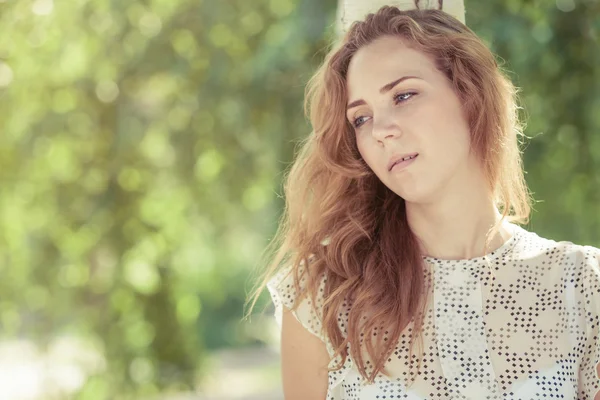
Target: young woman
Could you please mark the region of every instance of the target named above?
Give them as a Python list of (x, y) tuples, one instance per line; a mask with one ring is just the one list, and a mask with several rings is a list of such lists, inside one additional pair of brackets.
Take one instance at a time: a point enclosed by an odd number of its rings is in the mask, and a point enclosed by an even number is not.
[(600, 399), (600, 249), (546, 239), (521, 227), (529, 218), (531, 199), (524, 180), (519, 144), (522, 128), (517, 117), (516, 90), (498, 66), (492, 53), (469, 28), (441, 10), (403, 10), (387, 6), (353, 25), (339, 45), (331, 51), (309, 84), (306, 107), (313, 127), (287, 177), (285, 186), (286, 210), (273, 246), (277, 250), (253, 301), (267, 285), (276, 308), (275, 315), (282, 328), (281, 346), (283, 387), (286, 399), (535, 399), (540, 398)]

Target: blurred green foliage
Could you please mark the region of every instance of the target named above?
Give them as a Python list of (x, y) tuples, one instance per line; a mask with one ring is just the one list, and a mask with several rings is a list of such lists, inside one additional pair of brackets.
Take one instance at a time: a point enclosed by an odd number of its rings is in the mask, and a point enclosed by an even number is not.
[[(117, 2), (103, 0), (33, 1), (0, 0), (0, 319), (1, 339), (26, 338), (46, 349), (62, 336), (79, 337), (102, 358), (91, 367), (76, 397), (85, 400), (137, 398), (165, 391), (193, 388), (201, 375), (206, 352), (219, 347), (251, 345), (258, 341), (240, 321), (248, 288), (249, 272), (275, 229), (282, 205), (280, 179), (293, 156), (294, 142), (310, 132), (302, 111), (303, 87), (320, 60), (334, 27), (335, 0), (234, 0), (222, 1), (156, 0)], [(600, 244), (600, 46), (600, 3), (596, 1), (497, 1), (466, 2), (467, 22), (506, 62), (516, 84), (522, 88), (529, 136), (536, 136), (526, 150), (527, 179), (538, 202), (531, 228), (552, 238)]]
[(521, 88), (521, 96), (528, 125), (525, 133), (532, 138), (525, 150), (526, 179), (537, 201), (530, 229), (556, 240), (566, 240), (599, 246), (600, 241), (600, 68), (600, 3), (596, 0), (557, 0), (549, 2), (508, 0), (482, 3), (467, 1), (467, 24), (490, 44), (491, 48), (505, 61), (515, 84)]

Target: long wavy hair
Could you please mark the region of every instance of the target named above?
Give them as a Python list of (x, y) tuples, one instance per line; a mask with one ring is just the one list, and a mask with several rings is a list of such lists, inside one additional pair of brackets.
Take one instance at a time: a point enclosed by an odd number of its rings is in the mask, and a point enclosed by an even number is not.
[[(424, 273), (426, 267), (415, 236), (408, 225), (404, 200), (385, 186), (363, 160), (358, 150), (353, 128), (345, 116), (347, 101), (346, 79), (350, 60), (358, 50), (384, 35), (399, 37), (409, 46), (432, 57), (438, 70), (448, 78), (464, 109), (470, 129), (471, 145), (480, 162), (496, 205), (504, 220), (520, 223), (528, 222), (532, 200), (524, 178), (519, 137), (523, 137), (523, 124), (518, 118), (517, 89), (498, 64), (493, 54), (476, 34), (458, 20), (443, 11), (430, 9), (402, 11), (395, 7), (384, 6), (361, 21), (354, 22), (343, 38), (329, 53), (307, 85), (304, 109), (312, 124), (312, 132), (302, 141), (300, 150), (284, 181), (285, 207), (277, 232), (265, 252), (270, 260), (261, 280), (252, 294), (251, 311), (267, 282), (284, 266), (291, 267), (298, 296), (292, 310), (308, 295), (316, 305), (316, 295), (323, 296), (322, 327), (335, 352), (331, 357), (341, 356), (341, 363), (329, 371), (338, 370), (346, 360), (349, 352), (363, 378), (371, 384), (379, 371), (388, 376), (385, 366), (403, 331), (414, 318), (410, 347), (411, 361), (414, 341), (421, 333), (430, 285)], [(338, 324), (340, 309), (348, 306), (345, 336)], [(484, 249), (487, 254), (490, 240), (500, 227), (501, 219), (487, 234)], [(324, 292), (317, 293), (320, 280), (324, 275), (327, 279)], [(382, 340), (381, 331), (387, 330), (388, 340)], [(364, 349), (371, 361), (365, 361)]]

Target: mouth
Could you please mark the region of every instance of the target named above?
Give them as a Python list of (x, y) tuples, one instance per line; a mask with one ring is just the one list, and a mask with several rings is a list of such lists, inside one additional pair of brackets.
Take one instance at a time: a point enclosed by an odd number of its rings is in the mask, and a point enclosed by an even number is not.
[(389, 167), (389, 171), (401, 169), (407, 166), (413, 162), (417, 158), (419, 154), (418, 153), (414, 153), (396, 161)]

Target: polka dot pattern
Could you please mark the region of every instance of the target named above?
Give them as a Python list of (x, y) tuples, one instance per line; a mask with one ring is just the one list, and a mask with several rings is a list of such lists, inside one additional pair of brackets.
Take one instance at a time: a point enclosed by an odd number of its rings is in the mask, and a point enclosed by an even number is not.
[[(349, 356), (341, 370), (329, 373), (327, 400), (356, 399), (503, 399), (511, 400), (560, 399), (592, 400), (600, 390), (600, 288), (600, 249), (565, 241), (559, 242), (543, 238), (512, 223), (505, 224), (514, 233), (501, 247), (485, 256), (464, 260), (447, 260), (424, 256), (426, 280), (431, 278), (434, 285), (423, 322), (423, 356), (419, 375), (411, 376), (418, 362), (419, 339), (410, 360), (408, 347), (414, 326), (412, 321), (401, 334), (398, 344), (385, 365), (392, 377), (378, 374), (373, 384), (366, 384)], [(267, 284), (274, 303), (276, 321), (281, 325), (282, 306), (290, 307), (296, 295), (289, 270), (283, 270)], [(334, 349), (321, 332), (320, 300), (314, 306), (305, 298), (294, 315), (306, 329), (322, 339), (331, 355)], [(343, 333), (347, 334), (348, 303), (339, 312), (339, 325)], [(329, 364), (331, 368), (340, 360), (339, 356)], [(321, 283), (320, 294), (326, 281), (325, 276)], [(367, 364), (367, 371), (372, 371), (372, 365)], [(387, 332), (377, 332), (387, 338)]]

